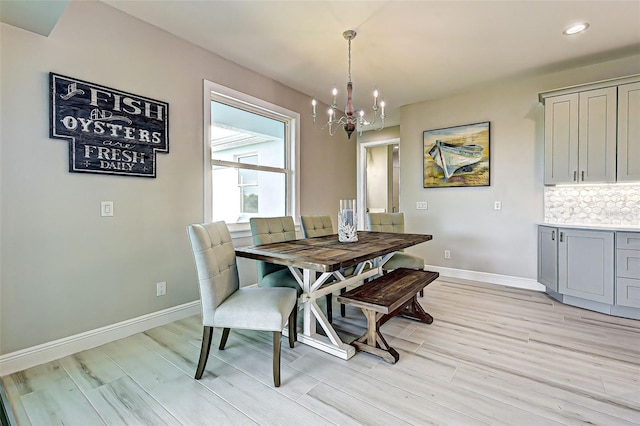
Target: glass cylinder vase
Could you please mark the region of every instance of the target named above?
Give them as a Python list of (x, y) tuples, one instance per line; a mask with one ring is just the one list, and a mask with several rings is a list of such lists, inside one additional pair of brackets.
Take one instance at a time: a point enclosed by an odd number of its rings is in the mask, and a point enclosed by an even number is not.
[(339, 242), (354, 242), (358, 241), (357, 230), (356, 201), (355, 199), (346, 199), (344, 200), (340, 200), (340, 206), (338, 214), (338, 236)]

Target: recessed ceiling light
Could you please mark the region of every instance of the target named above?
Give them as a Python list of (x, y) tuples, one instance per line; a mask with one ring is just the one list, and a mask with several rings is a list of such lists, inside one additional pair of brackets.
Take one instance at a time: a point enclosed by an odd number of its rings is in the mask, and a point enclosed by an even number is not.
[(583, 22), (585, 23), (580, 23), (572, 25), (564, 30), (562, 34), (569, 35), (573, 35), (584, 31), (589, 27), (589, 23)]

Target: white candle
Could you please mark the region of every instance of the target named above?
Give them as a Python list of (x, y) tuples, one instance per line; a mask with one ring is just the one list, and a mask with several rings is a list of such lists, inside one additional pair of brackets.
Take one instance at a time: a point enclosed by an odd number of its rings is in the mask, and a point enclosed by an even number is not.
[(316, 105), (317, 103), (315, 99), (312, 99), (312, 113), (315, 117), (316, 113)]

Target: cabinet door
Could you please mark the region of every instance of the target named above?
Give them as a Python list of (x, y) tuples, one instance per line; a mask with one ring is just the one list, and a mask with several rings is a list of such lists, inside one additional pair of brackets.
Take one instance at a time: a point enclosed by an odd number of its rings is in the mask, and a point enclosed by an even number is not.
[(621, 182), (632, 181), (640, 181), (640, 82), (618, 86), (618, 139), (617, 180)]
[(558, 285), (560, 293), (591, 300), (612, 305), (614, 301), (614, 232), (580, 230), (559, 228), (558, 267)]
[(579, 98), (578, 94), (565, 95), (547, 98), (545, 102), (545, 171), (544, 184), (570, 183), (577, 181), (578, 161), (578, 116)]
[(616, 149), (617, 127), (617, 87), (611, 87), (602, 89), (586, 91), (579, 94), (579, 163), (578, 178), (579, 182), (588, 182), (592, 183), (603, 182), (616, 182)]
[(556, 292), (558, 291), (557, 271), (558, 262), (557, 253), (558, 247), (557, 243), (558, 237), (558, 233), (557, 228), (542, 226), (538, 226), (538, 282), (544, 285), (548, 288)]

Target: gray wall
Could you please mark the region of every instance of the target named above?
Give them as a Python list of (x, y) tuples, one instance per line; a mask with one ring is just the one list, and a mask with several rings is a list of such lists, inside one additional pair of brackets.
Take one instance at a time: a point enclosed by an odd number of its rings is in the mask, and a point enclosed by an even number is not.
[[(543, 221), (543, 107), (538, 101), (537, 92), (640, 73), (640, 54), (622, 59), (550, 73), (510, 80), (447, 98), (429, 101), (403, 107), (401, 111), (400, 160), (400, 209), (406, 213), (407, 232), (423, 232), (433, 234), (433, 241), (407, 250), (425, 257), (427, 264), (450, 268), (511, 276), (535, 280), (537, 260), (536, 241), (536, 223)], [(465, 188), (435, 188), (426, 189), (422, 187), (422, 138), (424, 130), (474, 123), (490, 120), (490, 141), (491, 181), (489, 187)], [(428, 210), (415, 210), (415, 201), (428, 201)], [(494, 201), (502, 201), (502, 211), (493, 210)], [(445, 249), (451, 250), (451, 260), (445, 260), (442, 255)]]
[[(203, 220), (202, 167), (202, 79), (208, 79), (301, 113), (301, 214), (335, 213), (339, 199), (356, 197), (356, 145), (342, 136), (331, 138), (310, 128), (309, 97), (185, 42), (165, 32), (93, 0), (71, 3), (48, 38), (0, 23), (0, 237), (0, 354), (5, 354), (198, 299), (194, 270), (184, 225)], [(535, 223), (542, 219), (542, 108), (536, 100), (539, 91), (640, 72), (640, 56), (505, 82), (448, 98), (403, 107), (401, 122), (401, 210), (407, 214), (407, 231), (432, 233), (435, 240), (412, 250), (426, 257), (429, 264), (535, 279)], [(48, 75), (50, 71), (170, 102), (170, 154), (158, 156), (158, 178), (150, 179), (68, 173), (68, 144), (48, 138)], [(491, 120), (491, 186), (486, 188), (422, 189), (422, 130)], [(99, 217), (100, 200), (115, 201), (115, 217)], [(168, 282), (168, 295), (155, 298), (155, 282)], [(415, 211), (415, 201), (429, 201), (428, 211)], [(491, 210), (495, 199), (503, 202), (502, 212)], [(441, 259), (445, 247), (453, 252), (451, 261)], [(386, 129), (374, 137), (387, 138)]]
[[(355, 197), (355, 144), (339, 134), (332, 138), (311, 128), (309, 97), (223, 59), (95, 0), (72, 1), (48, 38), (1, 23), (0, 31), (1, 75), (0, 122), (1, 248), (0, 257), (0, 354), (5, 354), (199, 299), (194, 268), (184, 226), (203, 220), (203, 133), (202, 90), (204, 78), (301, 113), (301, 213), (336, 211), (339, 198)], [(68, 147), (66, 141), (49, 139), (48, 104), (48, 72), (54, 72), (170, 103), (170, 153), (158, 155), (158, 177), (153, 179), (68, 173)], [(114, 218), (100, 218), (100, 200), (114, 200)], [(167, 281), (167, 296), (155, 297), (155, 282)], [(250, 283), (256, 276), (242, 278)], [(327, 174), (328, 163), (334, 164)]]

